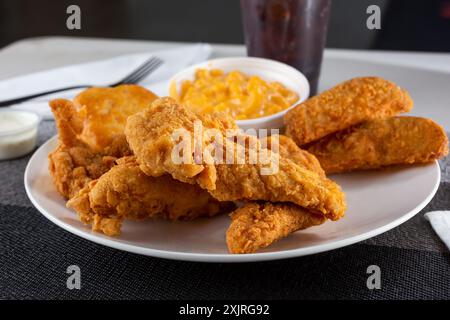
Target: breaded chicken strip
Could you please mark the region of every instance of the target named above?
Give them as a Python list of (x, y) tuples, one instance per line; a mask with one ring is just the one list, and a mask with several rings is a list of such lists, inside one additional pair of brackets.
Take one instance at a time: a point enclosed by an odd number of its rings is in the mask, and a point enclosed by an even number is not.
[(81, 124), (78, 135), (79, 139), (85, 143), (93, 150), (100, 151), (110, 146), (116, 138), (122, 139), (124, 129), (128, 116), (147, 108), (154, 100), (158, 98), (154, 93), (138, 85), (124, 84), (113, 88), (97, 87), (90, 88), (83, 91), (76, 96), (73, 101), (75, 108), (74, 116)]
[(294, 141), (290, 138), (284, 135), (277, 135), (275, 136), (268, 136), (266, 144), (268, 149), (278, 148), (278, 151), (282, 157), (289, 159), (295, 163), (311, 171), (315, 172), (321, 176), (325, 178), (325, 173), (320, 164), (317, 158), (312, 154), (298, 147)]
[(58, 145), (56, 149), (49, 154), (49, 172), (58, 191), (64, 198), (68, 199), (76, 194), (88, 183), (92, 180), (98, 178), (112, 167), (116, 159), (131, 154), (124, 135), (117, 137), (110, 145), (100, 152), (94, 150), (78, 138), (82, 125), (80, 119), (75, 116), (75, 107), (71, 101), (63, 99), (59, 99), (50, 101), (50, 106), (54, 114), (59, 136)]
[[(294, 204), (290, 203), (251, 202), (246, 204), (237, 210), (231, 215), (232, 221), (227, 232), (227, 243), (230, 253), (251, 253), (268, 246), (272, 243), (296, 231), (324, 223), (327, 219), (322, 215), (318, 215)], [(299, 165), (317, 173), (322, 176), (326, 176), (324, 172), (315, 156), (300, 148), (289, 138), (283, 135), (267, 137), (267, 146), (278, 148), (280, 155), (292, 160)]]
[(68, 201), (67, 206), (76, 210), (83, 222), (92, 224), (92, 229), (110, 236), (120, 235), (121, 222), (125, 219), (135, 219), (139, 220), (158, 217), (173, 220), (190, 220), (202, 216), (212, 216), (234, 207), (231, 203), (220, 203), (198, 186), (183, 183), (172, 178), (168, 175), (157, 177), (149, 177), (141, 171), (134, 157), (125, 157), (117, 161), (117, 165), (99, 178), (91, 182), (76, 195)]
[(345, 197), (339, 186), (334, 182), (300, 166), (287, 159), (280, 157), (279, 169), (276, 174), (268, 175), (261, 175), (260, 171), (260, 167), (253, 165), (217, 165), (217, 179), (216, 188), (208, 191), (216, 198), (221, 201), (256, 200), (262, 200), (274, 202), (290, 202), (324, 215), (331, 220), (337, 220), (343, 216), (346, 208)]
[[(228, 130), (236, 131), (238, 128), (233, 120), (222, 114), (213, 115), (207, 114), (197, 114), (179, 105), (172, 98), (166, 97), (155, 101), (151, 107), (129, 118), (125, 130), (126, 137), (144, 172), (151, 176), (157, 176), (169, 173), (176, 179), (184, 182), (193, 183), (198, 182), (207, 189), (215, 189), (216, 171), (214, 163), (207, 163), (203, 156), (203, 149), (207, 142), (201, 131), (199, 136), (194, 133), (194, 126), (203, 128), (200, 130), (210, 129), (216, 130), (223, 138)], [(172, 154), (178, 144), (178, 135), (188, 134), (187, 143), (192, 152), (183, 152), (183, 161), (179, 163), (174, 163)], [(198, 149), (197, 156), (193, 153)]]
[(357, 78), (346, 81), (322, 93), (307, 100), (288, 112), (285, 116), (286, 134), (292, 138), (297, 144), (301, 146), (321, 138), (327, 135), (347, 128), (353, 125), (366, 121), (391, 117), (400, 113), (410, 111), (413, 105), (413, 101), (407, 92), (393, 83), (383, 79), (375, 77), (365, 77), (363, 78)]
[(76, 194), (90, 181), (98, 178), (112, 167), (115, 159), (131, 154), (123, 132), (126, 120), (129, 115), (142, 110), (150, 105), (156, 96), (144, 88), (134, 85), (124, 85), (113, 88), (91, 88), (83, 91), (75, 97), (73, 102), (65, 99), (57, 99), (50, 102), (50, 106), (54, 115), (58, 131), (59, 140), (57, 148), (49, 154), (49, 170), (58, 191), (64, 198), (69, 198)]
[(49, 171), (53, 181), (57, 190), (64, 198), (68, 199), (75, 195), (86, 185), (91, 181), (98, 178), (107, 171), (114, 165), (114, 161), (120, 157), (130, 154), (130, 151), (122, 152), (123, 150), (110, 147), (102, 153), (93, 152), (86, 146), (82, 144), (70, 147), (60, 143), (58, 147), (49, 154)]
[(414, 117), (396, 117), (388, 119), (371, 121), (360, 124), (324, 138), (310, 145), (307, 150), (316, 156), (327, 174), (345, 172), (364, 169), (375, 169), (391, 165), (402, 164), (425, 163), (438, 159), (448, 154), (448, 138), (443, 128), (429, 119)]
[[(278, 162), (277, 170), (264, 174), (267, 166), (260, 161), (254, 164), (248, 161), (238, 164), (240, 152), (243, 147), (246, 160), (251, 150), (222, 136), (225, 129), (234, 125), (210, 115), (197, 114), (179, 105), (172, 98), (163, 98), (155, 101), (152, 106), (144, 111), (129, 117), (125, 131), (126, 136), (131, 148), (138, 160), (141, 169), (148, 175), (156, 176), (169, 173), (176, 179), (186, 182), (199, 184), (203, 188), (208, 190), (212, 196), (221, 201), (254, 200), (263, 200), (277, 202), (292, 202), (325, 215), (333, 220), (339, 219), (344, 213), (346, 206), (344, 196), (340, 188), (336, 183), (298, 165), (288, 159), (276, 155)], [(212, 143), (218, 145), (217, 139), (224, 141), (228, 148), (223, 153), (232, 152), (232, 164), (217, 164), (215, 159), (208, 163), (205, 159), (196, 159), (195, 152), (182, 152), (188, 162), (181, 164), (175, 161), (172, 152), (176, 150), (177, 142), (172, 133), (180, 131), (193, 135), (196, 121), (201, 123), (204, 129), (215, 128), (219, 135)], [(201, 155), (207, 154), (203, 136), (200, 146)], [(258, 155), (264, 153), (257, 148)], [(224, 148), (219, 143), (219, 149)], [(265, 148), (266, 153), (272, 153)]]
[(231, 216), (232, 222), (226, 234), (227, 245), (230, 253), (252, 253), (260, 249), (268, 246), (272, 243), (286, 236), (295, 231), (322, 224), (327, 219), (322, 215), (315, 214), (297, 205), (285, 203), (272, 203), (268, 202), (262, 203), (252, 202), (246, 204), (234, 212)]

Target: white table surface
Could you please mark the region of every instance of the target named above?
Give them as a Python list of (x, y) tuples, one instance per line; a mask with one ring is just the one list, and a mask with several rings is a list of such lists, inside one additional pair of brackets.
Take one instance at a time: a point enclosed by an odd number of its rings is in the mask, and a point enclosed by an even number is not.
[[(411, 91), (416, 103), (414, 114), (431, 117), (450, 130), (450, 53), (428, 53), (356, 50), (326, 49), (324, 59), (320, 89), (329, 87), (349, 76), (353, 76), (359, 73), (356, 68), (382, 76), (386, 76), (404, 86)], [(0, 49), (0, 80), (15, 76), (65, 65), (97, 60), (130, 53), (143, 52), (179, 46), (183, 43), (148, 41), (62, 37), (41, 37), (22, 40)], [(242, 56), (246, 54), (244, 45), (233, 45), (213, 44), (213, 57)], [(351, 70), (342, 66), (340, 61), (351, 63)], [(430, 85), (430, 80), (436, 82)], [(409, 76), (415, 80), (407, 79)], [(448, 89), (444, 91), (446, 85)]]

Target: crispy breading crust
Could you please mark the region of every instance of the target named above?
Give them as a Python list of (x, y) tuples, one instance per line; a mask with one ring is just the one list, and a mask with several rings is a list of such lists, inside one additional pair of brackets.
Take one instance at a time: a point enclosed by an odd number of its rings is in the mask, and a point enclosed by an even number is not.
[(190, 220), (203, 216), (212, 216), (233, 208), (232, 203), (220, 203), (209, 195), (208, 192), (195, 185), (186, 184), (173, 179), (168, 175), (157, 177), (149, 177), (141, 171), (134, 157), (125, 157), (117, 161), (118, 164), (98, 179), (91, 182), (75, 196), (67, 202), (67, 206), (76, 210), (83, 222), (92, 224), (93, 230), (112, 236), (120, 234), (121, 222), (125, 219), (135, 219), (139, 220), (158, 217), (173, 220)]
[(334, 182), (300, 166), (287, 159), (280, 158), (279, 168), (278, 173), (270, 175), (262, 175), (258, 166), (248, 165), (216, 165), (216, 173), (217, 179), (216, 188), (208, 191), (216, 198), (221, 201), (256, 200), (262, 200), (274, 202), (291, 202), (316, 212), (321, 213), (332, 220), (337, 220), (343, 216), (346, 208), (345, 197), (339, 186)]
[(76, 116), (75, 107), (71, 101), (63, 99), (57, 99), (50, 102), (50, 106), (54, 114), (59, 136), (59, 140), (57, 148), (49, 154), (49, 172), (58, 191), (64, 198), (68, 199), (76, 194), (88, 183), (93, 179), (97, 179), (111, 168), (117, 158), (132, 154), (129, 148), (124, 135), (119, 136), (106, 148), (102, 152), (94, 151), (77, 137), (82, 129), (82, 124), (79, 117)]
[(104, 173), (108, 171), (114, 164), (116, 157), (108, 156), (104, 156), (91, 152), (90, 149), (82, 146), (72, 147), (67, 147), (61, 144), (48, 155), (49, 163), (49, 171), (56, 189), (64, 198), (69, 199), (75, 195), (85, 186), (91, 181), (98, 178)]
[[(292, 203), (280, 203), (260, 202), (258, 203), (248, 203), (238, 209), (231, 215), (232, 221), (227, 233), (227, 243), (230, 253), (251, 253), (263, 248), (295, 231), (323, 223), (326, 219), (324, 216), (315, 214)], [(283, 135), (266, 137), (266, 143), (269, 148), (278, 149), (281, 156), (288, 158), (298, 164), (322, 176), (326, 176), (324, 172), (315, 156), (299, 148), (294, 141)]]
[(60, 194), (67, 199), (75, 195), (90, 181), (98, 178), (112, 167), (115, 159), (131, 154), (123, 132), (127, 117), (131, 114), (140, 111), (149, 106), (151, 102), (157, 98), (153, 93), (138, 85), (122, 85), (112, 88), (90, 88), (83, 91), (75, 97), (73, 102), (65, 99), (57, 99), (50, 101), (50, 106), (54, 115), (58, 131), (59, 142), (57, 148), (49, 154), (49, 170), (55, 185)]
[(375, 77), (365, 77), (348, 80), (318, 95), (307, 100), (288, 112), (285, 116), (286, 134), (292, 138), (297, 144), (301, 146), (321, 138), (332, 133), (339, 131), (364, 121), (391, 117), (400, 113), (410, 111), (413, 105), (413, 101), (407, 92), (393, 83), (383, 79)]
[[(171, 160), (171, 154), (176, 144), (172, 136), (174, 132), (180, 129), (187, 129), (187, 133), (194, 137), (194, 125), (195, 121), (200, 121), (204, 128), (212, 129), (216, 129), (224, 135), (227, 129), (237, 129), (236, 123), (224, 115), (214, 115), (206, 114), (198, 115), (187, 109), (179, 106), (174, 99), (166, 97), (157, 100), (152, 103), (151, 107), (128, 118), (127, 124), (125, 128), (125, 133), (129, 144), (141, 165), (141, 169), (147, 174), (151, 176), (157, 176), (169, 173), (176, 179), (188, 183), (195, 183), (200, 180), (207, 188), (214, 188), (215, 182), (215, 166), (203, 163), (196, 160), (193, 154), (186, 155), (187, 159), (186, 163), (176, 164)], [(194, 151), (194, 141), (191, 146)]]
[[(173, 99), (163, 98), (155, 101), (151, 108), (129, 117), (125, 131), (127, 139), (144, 172), (149, 175), (156, 176), (169, 173), (176, 179), (186, 182), (197, 183), (203, 188), (207, 189), (215, 198), (221, 201), (258, 200), (292, 202), (323, 214), (334, 220), (339, 219), (344, 213), (346, 206), (344, 196), (340, 188), (336, 183), (298, 165), (286, 158), (279, 156), (279, 169), (275, 174), (263, 175), (262, 170), (265, 166), (261, 163), (253, 164), (246, 162), (242, 164), (213, 164), (195, 163), (193, 154), (189, 155), (191, 162), (187, 164), (177, 164), (172, 160), (171, 153), (176, 144), (172, 137), (174, 131), (183, 128), (188, 132), (194, 132), (193, 125), (195, 120), (201, 120), (204, 128), (216, 128), (221, 132), (228, 127), (234, 128), (234, 124), (216, 117), (205, 115), (199, 115), (177, 104)], [(232, 141), (231, 146), (237, 150), (240, 146)], [(235, 151), (234, 156), (240, 153)]]
[(284, 135), (278, 135), (274, 136), (267, 136), (267, 148), (270, 149), (278, 147), (278, 151), (282, 157), (288, 158), (295, 163), (311, 171), (315, 172), (321, 176), (325, 178), (325, 173), (320, 164), (317, 158), (312, 154), (304, 150), (297, 146), (295, 142), (290, 138)]
[(77, 136), (81, 133), (83, 126), (83, 121), (77, 114), (76, 108), (72, 101), (65, 99), (55, 99), (48, 102), (54, 116), (56, 125), (58, 132), (58, 137), (61, 143), (68, 147), (73, 147), (81, 144), (79, 140)]
[(448, 138), (443, 128), (429, 119), (414, 117), (395, 117), (387, 119), (370, 121), (360, 124), (324, 138), (310, 145), (307, 150), (316, 156), (327, 174), (366, 169), (375, 169), (391, 165), (402, 164), (425, 163), (438, 159), (448, 154)]
[(271, 244), (295, 231), (322, 224), (326, 221), (325, 217), (321, 215), (313, 214), (309, 211), (296, 205), (279, 203), (259, 203), (253, 202), (246, 204), (242, 207), (236, 210), (231, 216), (232, 221), (226, 235), (227, 246), (230, 252), (235, 254), (252, 253)]
[(89, 88), (83, 91), (76, 96), (73, 101), (76, 111), (76, 116), (81, 122), (79, 134), (79, 139), (89, 146), (93, 150), (100, 151), (112, 144), (114, 140), (123, 135), (124, 129), (128, 116), (143, 110), (149, 106), (157, 97), (154, 93), (138, 85), (126, 84), (111, 88), (103, 87), (97, 87)]

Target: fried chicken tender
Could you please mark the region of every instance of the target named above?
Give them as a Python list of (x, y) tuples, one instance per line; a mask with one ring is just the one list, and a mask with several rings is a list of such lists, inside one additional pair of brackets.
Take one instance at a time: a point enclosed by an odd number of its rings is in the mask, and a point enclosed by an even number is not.
[[(262, 200), (276, 202), (292, 202), (326, 216), (333, 220), (339, 219), (344, 213), (346, 206), (344, 196), (339, 186), (334, 182), (296, 164), (292, 161), (277, 155), (277, 170), (264, 174), (267, 166), (260, 161), (253, 164), (248, 161), (240, 162), (241, 148), (245, 149), (244, 156), (248, 157), (249, 149), (224, 137), (225, 130), (235, 128), (234, 123), (230, 120), (226, 120), (206, 114), (197, 114), (179, 105), (172, 98), (163, 98), (155, 101), (152, 106), (144, 111), (129, 117), (125, 131), (127, 139), (143, 171), (148, 175), (157, 176), (168, 173), (178, 180), (190, 183), (196, 183), (210, 192), (213, 197), (221, 201), (256, 200)], [(212, 143), (218, 145), (225, 155), (233, 149), (231, 153), (235, 160), (230, 164), (221, 164), (209, 158), (204, 141), (204, 136), (200, 140), (200, 152), (206, 159), (198, 160), (195, 152), (183, 150), (182, 155), (187, 162), (181, 164), (174, 160), (172, 152), (177, 149), (177, 140), (172, 136), (176, 132), (182, 131), (195, 136), (194, 127), (196, 122), (200, 122), (204, 129), (214, 128), (218, 134)], [(266, 149), (258, 149), (258, 140), (255, 146), (259, 156), (265, 151), (272, 159), (274, 154)], [(185, 145), (191, 145), (193, 151), (197, 145), (194, 139)], [(226, 141), (221, 145), (217, 140)], [(243, 137), (247, 140), (251, 141), (251, 137)], [(226, 144), (227, 148), (222, 149)]]
[(232, 221), (226, 233), (226, 239), (228, 248), (231, 253), (239, 254), (246, 253), (252, 253), (260, 249), (268, 246), (274, 242), (298, 230), (304, 229), (324, 223), (326, 219), (323, 215), (315, 214), (297, 205), (286, 203), (272, 203), (268, 202), (262, 203), (252, 202), (246, 204), (234, 212), (231, 216)]
[[(188, 183), (200, 182), (207, 189), (215, 189), (215, 175), (216, 171), (214, 163), (206, 163), (205, 159), (194, 158), (194, 150), (198, 148), (198, 143), (202, 149), (206, 142), (202, 135), (200, 139), (194, 132), (194, 125), (201, 126), (205, 129), (216, 129), (220, 135), (225, 136), (227, 130), (239, 130), (233, 120), (222, 114), (211, 115), (207, 114), (199, 115), (179, 105), (171, 98), (166, 97), (156, 100), (151, 107), (129, 118), (125, 130), (126, 137), (144, 172), (151, 176), (158, 176), (169, 173), (176, 179)], [(187, 141), (186, 146), (187, 151), (183, 153), (183, 161), (175, 164), (172, 158), (172, 154), (178, 141), (177, 136), (187, 134), (191, 141)]]
[(118, 137), (106, 148), (102, 152), (94, 151), (76, 136), (82, 128), (82, 123), (79, 118), (75, 116), (75, 107), (71, 101), (63, 99), (57, 99), (50, 102), (50, 106), (54, 114), (59, 136), (58, 146), (49, 155), (49, 171), (57, 190), (64, 198), (68, 199), (76, 194), (88, 183), (92, 180), (98, 178), (112, 167), (117, 158), (131, 154), (124, 135)]
[(285, 158), (289, 159), (295, 163), (311, 171), (315, 172), (321, 176), (325, 178), (325, 173), (320, 164), (317, 158), (312, 154), (298, 147), (296, 143), (290, 138), (284, 135), (276, 135), (274, 136), (268, 136), (266, 139), (266, 144), (267, 148), (273, 150), (277, 149), (280, 155)]
[[(127, 153), (106, 152), (101, 154), (99, 153), (94, 153), (88, 148), (82, 145), (72, 147), (68, 147), (60, 144), (56, 149), (49, 154), (49, 171), (57, 190), (64, 198), (69, 199), (75, 195), (88, 183), (94, 179), (99, 178), (102, 174), (106, 172), (114, 165), (114, 161), (120, 156), (127, 154)], [(115, 154), (118, 156), (113, 156)]]
[(407, 112), (411, 110), (413, 105), (413, 101), (407, 92), (399, 87), (395, 84), (381, 78), (373, 77), (365, 77), (361, 78), (355, 78), (344, 82), (318, 95), (307, 100), (288, 112), (285, 116), (286, 134), (292, 138), (297, 144), (301, 146), (321, 138), (332, 133), (336, 132), (365, 121), (391, 117), (403, 112)]
[(58, 192), (66, 199), (70, 198), (79, 192), (90, 181), (98, 178), (112, 167), (116, 159), (131, 154), (123, 132), (126, 120), (129, 115), (144, 109), (156, 98), (154, 94), (141, 87), (133, 85), (125, 85), (112, 88), (91, 88), (82, 92), (72, 101), (61, 99), (51, 100), (50, 106), (54, 115), (58, 131), (59, 140), (57, 148), (49, 154), (49, 170)]
[(75, 97), (73, 101), (75, 108), (74, 116), (82, 126), (79, 126), (80, 131), (78, 135), (79, 139), (85, 143), (93, 150), (99, 151), (111, 145), (115, 139), (122, 137), (127, 118), (131, 115), (148, 107), (157, 97), (154, 93), (140, 86), (134, 85), (126, 84), (111, 88), (95, 87), (83, 91)]
[(280, 157), (279, 169), (276, 174), (268, 175), (262, 175), (259, 166), (251, 165), (217, 165), (217, 179), (216, 188), (208, 191), (216, 198), (221, 201), (256, 200), (262, 200), (274, 202), (290, 202), (324, 215), (331, 220), (338, 220), (343, 216), (346, 208), (345, 197), (339, 186), (334, 182), (300, 166), (287, 159)]
[(406, 116), (365, 122), (324, 138), (310, 145), (307, 150), (316, 156), (327, 174), (366, 169), (375, 169), (391, 165), (402, 164), (427, 163), (440, 158), (448, 154), (448, 138), (443, 128), (429, 119)]
[(83, 222), (87, 224), (92, 224), (93, 231), (102, 232), (112, 237), (119, 234), (123, 219), (130, 219), (139, 220), (158, 217), (173, 220), (190, 220), (203, 216), (212, 216), (234, 207), (231, 203), (221, 203), (210, 196), (208, 192), (195, 185), (186, 184), (176, 180), (168, 175), (157, 177), (149, 177), (140, 170), (135, 158), (131, 156), (119, 159), (114, 167), (98, 179), (91, 182), (76, 195), (68, 201), (67, 206), (76, 210)]
[[(324, 223), (327, 219), (322, 215), (318, 215), (292, 203), (251, 202), (244, 205), (231, 214), (232, 221), (226, 235), (228, 250), (232, 253), (251, 253), (263, 248), (295, 231), (304, 229)], [(312, 171), (317, 173), (321, 176), (325, 176), (324, 172), (315, 156), (300, 148), (289, 138), (283, 135), (268, 136), (266, 142), (269, 148), (278, 149), (281, 156), (288, 158), (300, 165)]]

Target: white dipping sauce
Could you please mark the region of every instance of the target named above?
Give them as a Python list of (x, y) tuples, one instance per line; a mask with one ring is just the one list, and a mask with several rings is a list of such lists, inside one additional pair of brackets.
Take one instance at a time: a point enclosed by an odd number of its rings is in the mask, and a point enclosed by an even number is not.
[(39, 117), (35, 114), (30, 112), (9, 110), (7, 111), (0, 111), (0, 160), (16, 158), (25, 155), (34, 149), (36, 142), (37, 132), (37, 128), (39, 121)]

